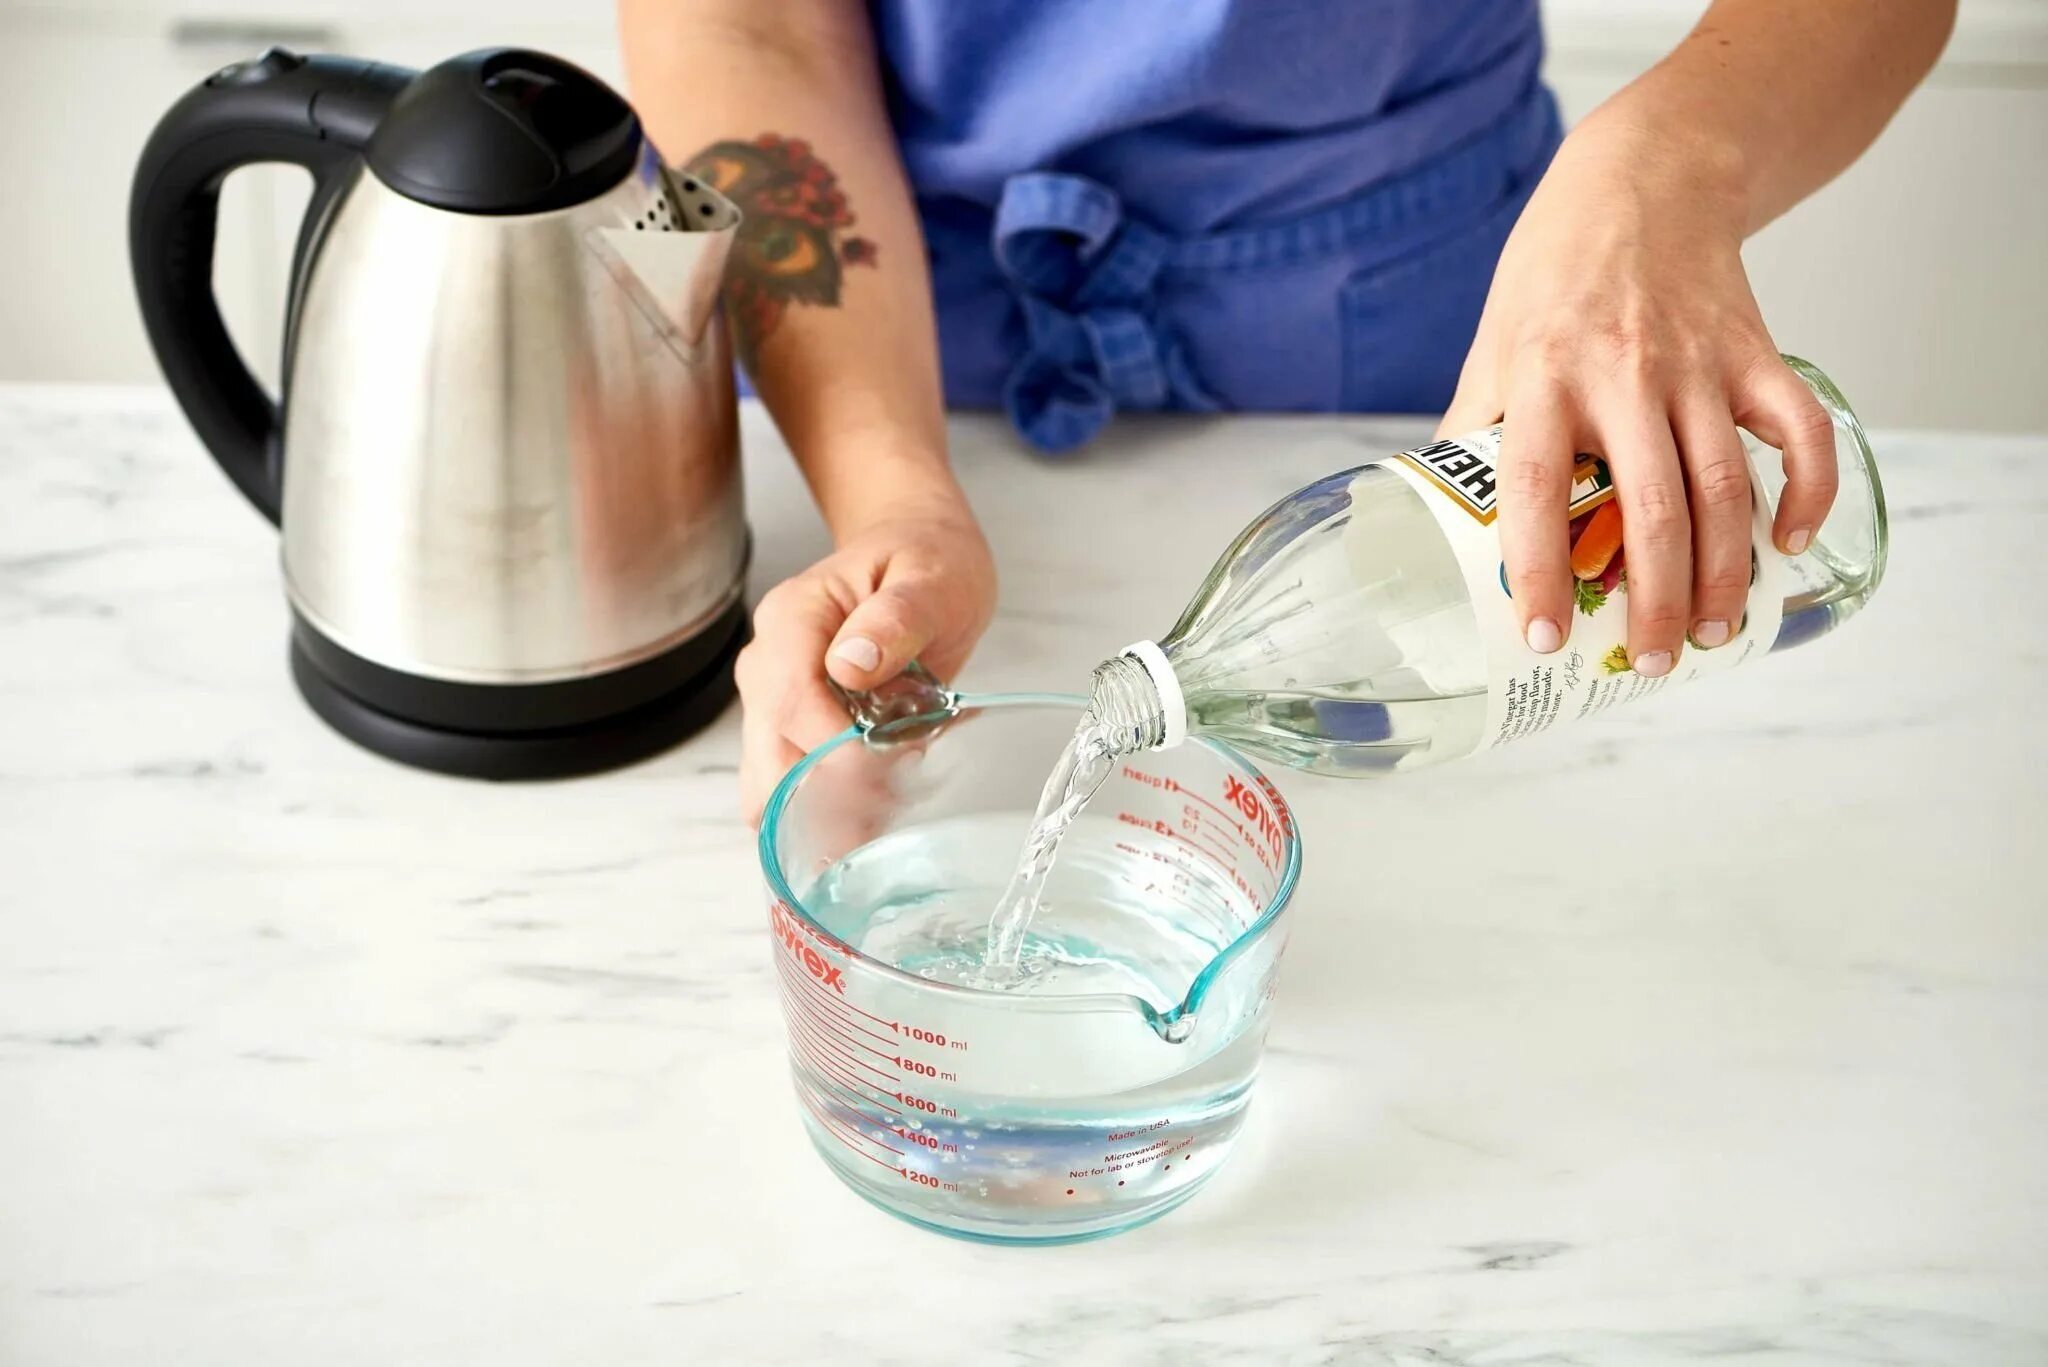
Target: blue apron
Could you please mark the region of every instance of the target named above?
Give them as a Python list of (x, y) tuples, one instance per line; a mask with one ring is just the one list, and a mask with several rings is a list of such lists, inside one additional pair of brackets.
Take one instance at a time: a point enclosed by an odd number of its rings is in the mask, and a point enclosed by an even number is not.
[(1012, 0), (871, 0), (893, 121), (928, 240), (948, 404), (1002, 410), (1032, 445), (1053, 453), (1086, 443), (1120, 410), (1439, 411), (1449, 400), (1504, 239), (1561, 137), (1556, 106), (1538, 78), (1543, 44), (1534, 0)]

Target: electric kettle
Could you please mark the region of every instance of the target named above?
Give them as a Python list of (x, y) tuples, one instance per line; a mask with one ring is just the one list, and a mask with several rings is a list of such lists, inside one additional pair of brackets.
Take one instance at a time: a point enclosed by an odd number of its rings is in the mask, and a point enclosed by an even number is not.
[[(628, 105), (597, 78), (553, 56), (510, 48), (470, 52), (420, 73), (365, 61), (276, 50), (215, 73), (168, 111), (145, 147), (133, 184), (129, 228), (132, 268), (146, 330), (171, 389), (197, 433), (234, 484), (281, 529), (283, 578), (292, 616), (291, 673), (313, 710), (341, 733), (385, 756), (437, 771), (496, 778), (561, 776), (626, 763), (671, 744), (717, 714), (732, 694), (732, 661), (744, 639), (743, 582), (749, 547), (741, 500), (733, 371), (718, 293), (739, 213), (709, 186), (665, 166)], [(274, 402), (248, 373), (225, 329), (211, 286), (218, 188), (229, 171), (254, 162), (299, 163), (315, 179), (289, 282), (280, 398)]]

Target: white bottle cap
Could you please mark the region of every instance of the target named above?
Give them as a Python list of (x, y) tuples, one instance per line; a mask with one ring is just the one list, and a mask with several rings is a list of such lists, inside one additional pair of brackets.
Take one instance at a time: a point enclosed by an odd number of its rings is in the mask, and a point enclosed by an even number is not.
[(1164, 716), (1163, 736), (1158, 749), (1172, 749), (1187, 739), (1187, 717), (1184, 693), (1171, 665), (1162, 649), (1154, 642), (1147, 640), (1128, 645), (1121, 653), (1137, 661), (1145, 670), (1153, 683), (1162, 704)]

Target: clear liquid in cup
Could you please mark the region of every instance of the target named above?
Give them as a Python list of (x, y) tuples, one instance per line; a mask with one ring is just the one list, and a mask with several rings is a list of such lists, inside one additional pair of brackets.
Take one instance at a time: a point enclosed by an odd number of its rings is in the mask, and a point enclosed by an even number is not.
[[(901, 1157), (883, 1156), (931, 1183), (914, 1191), (921, 1218), (950, 1231), (997, 1239), (1026, 1238), (1040, 1221), (1057, 1221), (1075, 1237), (1113, 1231), (1161, 1212), (1185, 1198), (1223, 1160), (1239, 1130), (1262, 1044), (1262, 1029), (1244, 1029), (1212, 1048), (1173, 1044), (1127, 1008), (1103, 1013), (1086, 1049), (1063, 1064), (1058, 1095), (991, 1094), (956, 1083), (943, 1085), (943, 1106), (914, 1110), (860, 1088), (858, 1071), (798, 1067), (797, 1084), (817, 1146), (851, 1186), (903, 1214), (904, 1175), (860, 1157), (858, 1141), (879, 1138)], [(1037, 878), (1034, 915), (1016, 930), (1013, 959), (991, 966), (990, 910), (1014, 883), (1019, 828), (1015, 814), (985, 813), (933, 821), (877, 838), (827, 869), (804, 897), (824, 928), (866, 956), (929, 980), (1029, 997), (1133, 996), (1163, 1015), (1183, 999), (1197, 976), (1260, 915), (1260, 907), (1216, 867), (1159, 833), (1118, 826), (1113, 815), (1070, 813), (1064, 855)], [(1029, 1055), (1042, 1021), (1029, 1012), (982, 1012), (952, 1021), (938, 999), (919, 1022), (924, 1035), (973, 1037), (977, 1056)], [(1219, 1022), (1262, 1019), (1261, 1003), (1237, 996), (1264, 991), (1265, 980), (1227, 977), (1200, 1013)], [(1140, 1087), (1103, 1087), (1101, 1078), (1142, 1074), (1153, 1078)]]

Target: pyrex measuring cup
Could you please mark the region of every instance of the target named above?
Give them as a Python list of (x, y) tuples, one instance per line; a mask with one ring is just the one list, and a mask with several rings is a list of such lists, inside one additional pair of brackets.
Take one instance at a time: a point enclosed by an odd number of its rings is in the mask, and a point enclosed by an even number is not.
[(1185, 1199), (1223, 1162), (1239, 1130), (1260, 1057), (1300, 852), (1289, 811), (1268, 780), (1230, 752), (1202, 743), (1125, 759), (1068, 835), (1031, 935), (1037, 953), (1058, 955), (1081, 991), (996, 990), (919, 976), (927, 943), (902, 935), (940, 904), (953, 909), (961, 937), (980, 932), (1014, 863), (1047, 770), (1078, 719), (1084, 700), (1056, 695), (965, 699), (945, 725), (896, 744), (852, 730), (817, 750), (788, 775), (769, 803), (759, 840), (800, 1115), (820, 1156), (855, 1191), (893, 1214), (943, 1232), (994, 1241), (1052, 1242), (1114, 1233), (1159, 1215)]

